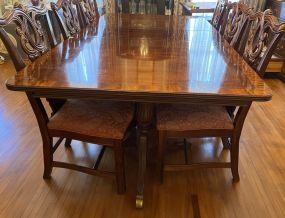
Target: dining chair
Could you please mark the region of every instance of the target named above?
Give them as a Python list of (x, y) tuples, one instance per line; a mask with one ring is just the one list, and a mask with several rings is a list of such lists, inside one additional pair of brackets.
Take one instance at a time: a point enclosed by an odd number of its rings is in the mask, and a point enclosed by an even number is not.
[(77, 6), (79, 8), (81, 15), (82, 13), (81, 20), (82, 18), (81, 24), (82, 22), (82, 28), (86, 27), (94, 22), (98, 21), (99, 15), (100, 17), (96, 0), (76, 0), (74, 1), (73, 1)]
[[(224, 36), (238, 52), (260, 76), (264, 76), (265, 71), (268, 65), (272, 55), (279, 41), (284, 33), (285, 29), (285, 23), (279, 22), (277, 18), (272, 15), (272, 11), (269, 9), (264, 12), (255, 12), (245, 4), (241, 3), (233, 3), (237, 6), (232, 8), (235, 10), (233, 17), (240, 13), (240, 18), (232, 18), (240, 21), (239, 22), (236, 29), (234, 26), (236, 22), (230, 22), (228, 28), (225, 32)], [(227, 106), (227, 109), (230, 115), (233, 116), (236, 109), (236, 107)], [(226, 146), (228, 144), (228, 140), (223, 137), (223, 142)]]
[[(32, 61), (40, 56), (46, 52), (52, 47), (54, 47), (57, 43), (54, 34), (49, 15), (47, 9), (43, 7), (33, 7), (25, 8), (22, 4), (16, 3), (14, 5), (14, 9), (11, 14), (8, 15), (12, 17), (10, 17), (6, 14), (4, 19), (1, 19), (1, 27), (7, 26), (18, 16), (23, 13), (27, 13), (30, 20), (31, 19), (35, 19), (34, 16), (37, 15), (39, 19), (38, 21), (43, 27), (39, 33), (35, 35), (36, 39), (35, 38), (35, 43), (24, 43), (25, 38), (21, 36), (27, 33), (20, 28), (16, 28), (16, 31), (24, 54), (27, 54), (26, 58), (22, 56), (18, 49), (13, 47), (9, 48), (8, 52), (16, 70), (18, 71), (25, 67), (27, 61)], [(62, 100), (48, 98), (47, 100), (51, 108), (53, 113), (63, 105)], [(2, 36), (4, 37), (3, 42), (9, 40), (7, 36), (6, 32), (2, 27)], [(36, 29), (38, 24), (34, 24), (31, 28)], [(21, 21), (17, 21), (18, 23)]]
[[(74, 5), (72, 0), (59, 0), (57, 3), (51, 2), (51, 8), (55, 14), (57, 20), (59, 24), (64, 40), (68, 39), (71, 36), (80, 32), (80, 28), (79, 15), (82, 17), (83, 16), (80, 12), (80, 11), (76, 5)], [(83, 24), (82, 22), (81, 27)]]
[[(227, 107), (219, 106), (184, 105), (161, 104), (157, 106), (157, 129), (159, 133), (158, 159), (161, 178), (163, 178), (163, 171), (189, 170), (199, 168), (217, 167), (218, 168), (231, 168), (234, 183), (239, 181), (238, 165), (239, 147), (239, 141), (243, 125), (250, 106), (250, 105), (237, 107), (237, 113), (228, 114)], [(244, 58), (255, 71), (262, 75), (264, 72), (275, 47), (285, 31), (285, 23), (281, 23), (272, 14), (270, 10), (260, 13), (252, 13), (250, 16), (251, 24), (250, 36), (244, 54)], [(230, 153), (230, 162), (216, 162), (196, 163), (176, 164), (164, 164), (164, 157), (166, 142), (168, 138), (204, 138), (207, 137), (218, 137), (222, 138), (222, 142), (229, 145)]]
[(265, 71), (272, 56), (274, 51), (275, 50), (285, 31), (285, 22), (278, 21), (278, 18), (272, 15), (272, 11), (269, 9), (261, 13), (255, 13), (250, 16), (251, 21), (250, 24), (249, 36), (246, 41), (247, 41), (243, 55), (243, 57), (246, 61), (259, 75), (263, 77), (265, 73)]
[[(43, 143), (44, 169), (43, 178), (47, 179), (51, 178), (51, 174), (53, 167), (65, 168), (82, 172), (84, 173), (116, 179), (118, 194), (125, 193), (125, 177), (123, 147), (123, 143), (128, 135), (128, 130), (133, 120), (134, 110), (134, 106), (132, 103), (112, 102), (89, 100), (67, 100), (52, 116), (48, 116), (45, 108), (40, 98), (31, 91), (26, 94), (34, 112), (38, 123)], [(18, 7), (7, 13), (0, 20), (0, 37), (9, 53), (17, 71), (17, 76), (26, 76), (32, 73), (34, 68), (39, 66), (28, 65), (25, 71), (21, 71), (26, 65), (15, 46), (4, 29), (8, 25), (13, 23), (17, 26), (16, 31), (21, 40), (19, 42), (28, 56), (33, 60), (41, 56), (42, 63), (39, 65), (45, 65), (45, 56), (52, 55), (48, 50), (48, 43), (40, 22), (41, 16), (47, 16), (47, 10), (43, 5), (39, 8), (31, 7)], [(111, 172), (99, 170), (99, 165), (105, 150), (106, 149), (102, 149), (93, 167), (88, 167), (60, 161), (56, 161), (52, 158), (54, 153), (61, 143), (64, 138), (69, 140), (73, 139), (95, 144), (107, 146), (114, 150), (115, 167), (115, 171)], [(56, 143), (52, 143), (55, 138), (59, 138)]]
[(224, 32), (225, 27), (227, 19), (227, 18), (229, 11), (229, 5), (230, 5), (227, 0), (219, 0), (217, 3), (216, 8), (215, 8), (211, 22), (211, 23), (215, 28), (216, 29), (223, 34)]
[[(163, 171), (188, 170), (199, 168), (231, 168), (234, 183), (239, 181), (238, 165), (239, 141), (243, 124), (250, 106), (243, 106), (238, 108), (235, 114), (236, 107), (226, 106), (217, 106), (183, 105), (161, 104), (157, 106), (157, 128), (159, 137), (158, 158), (161, 178), (163, 178)], [(230, 149), (231, 157), (231, 162), (221, 162), (191, 163), (191, 159), (188, 158), (188, 153), (187, 138), (205, 138), (208, 137), (217, 137), (221, 138), (224, 148)], [(164, 165), (164, 158), (166, 142), (168, 138), (183, 138), (185, 161), (186, 165), (174, 165), (172, 164)], [(227, 3), (227, 10), (231, 9), (232, 5)], [(218, 9), (221, 2), (218, 2)], [(227, 16), (229, 12), (224, 12)]]
[(250, 21), (250, 16), (252, 16), (254, 12), (252, 8), (251, 8), (246, 4), (239, 2), (234, 2), (236, 3), (232, 3), (230, 7), (230, 11), (228, 17), (227, 22), (224, 33), (224, 37), (231, 45), (233, 47), (242, 54), (244, 52), (239, 50), (241, 42), (243, 37), (246, 33), (245, 32), (247, 29), (248, 25)]
[[(223, 36), (230, 44), (236, 50), (242, 55), (243, 54), (244, 46), (244, 41), (246, 33), (246, 30), (248, 30), (249, 18), (252, 13), (254, 13), (252, 8), (242, 2), (237, 2), (231, 3), (232, 2), (228, 3), (228, 10), (226, 13), (226, 19), (223, 21), (226, 22), (224, 30)], [(230, 106), (226, 106), (227, 110), (230, 116), (233, 118), (236, 107)], [(225, 148), (229, 148), (227, 141), (227, 139), (223, 139), (223, 142), (225, 146)]]
[[(25, 7), (21, 4), (17, 4), (11, 12), (4, 14), (0, 21), (0, 27), (1, 38), (4, 44), (9, 47), (6, 49), (9, 53), (12, 61), (17, 71), (22, 70), (26, 65), (24, 59), (19, 52), (15, 46), (10, 46), (10, 39), (4, 28), (12, 23), (16, 24), (16, 31), (22, 50), (26, 54), (28, 59), (32, 61), (39, 57), (45, 53), (50, 49), (49, 43), (47, 42), (47, 38), (42, 28), (41, 23), (42, 18), (46, 17), (48, 19), (47, 9), (42, 6), (41, 8), (31, 7)], [(34, 37), (35, 39), (32, 40), (28, 28), (35, 32)], [(29, 24), (28, 26), (27, 21)]]
[[(249, 109), (251, 105), (240, 107), (234, 117), (232, 119), (224, 106), (205, 105), (159, 104), (157, 107), (157, 120), (156, 127), (158, 131), (159, 138), (158, 153), (158, 160), (161, 180), (162, 180), (164, 171), (182, 171), (203, 168), (231, 168), (234, 183), (239, 181), (238, 165), (239, 147), (239, 141), (243, 124)], [(186, 138), (206, 138), (209, 137), (218, 137), (224, 140), (231, 139), (226, 142), (229, 144), (230, 156), (230, 162), (203, 162), (195, 163), (185, 157), (185, 164), (164, 164), (165, 149), (168, 138), (184, 138), (184, 142)]]

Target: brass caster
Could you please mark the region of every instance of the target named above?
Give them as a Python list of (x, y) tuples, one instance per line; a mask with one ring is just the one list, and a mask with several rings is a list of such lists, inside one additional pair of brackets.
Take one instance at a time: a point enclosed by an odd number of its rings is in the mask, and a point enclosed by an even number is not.
[(136, 199), (136, 208), (140, 209), (143, 208), (143, 197), (141, 196), (137, 196)]

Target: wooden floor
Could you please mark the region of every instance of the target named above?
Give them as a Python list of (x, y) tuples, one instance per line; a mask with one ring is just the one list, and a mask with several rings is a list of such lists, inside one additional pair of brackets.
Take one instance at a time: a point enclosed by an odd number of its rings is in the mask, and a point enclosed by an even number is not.
[[(159, 185), (156, 172), (152, 170), (152, 164), (148, 168), (146, 187), (145, 206), (143, 210), (135, 210), (136, 173), (137, 165), (136, 148), (131, 146), (126, 147), (127, 193), (121, 196), (116, 194), (115, 182), (64, 169), (54, 168), (51, 181), (44, 181), (42, 177), (43, 169), (41, 139), (38, 127), (30, 106), (24, 94), (7, 91), (3, 82), (12, 74), (6, 71), (7, 65), (0, 65), (0, 209), (0, 217), (71, 217), (138, 218), (142, 217), (151, 218), (181, 218), (192, 217), (195, 212), (199, 212), (202, 217), (209, 217), (226, 218), (235, 217), (242, 218), (285, 217), (285, 85), (279, 81), (268, 79), (267, 82), (274, 92), (274, 96), (271, 102), (254, 104), (250, 111), (242, 134), (240, 148), (240, 173), (241, 181), (237, 184), (232, 185), (230, 169), (212, 169), (178, 173), (169, 172), (165, 174), (164, 185)], [(62, 159), (84, 164), (92, 164), (98, 154), (98, 146), (74, 141), (72, 145), (72, 150), (66, 150), (62, 145), (56, 153), (56, 159)], [(222, 158), (228, 158), (228, 151), (222, 151), (221, 142), (217, 139), (207, 139), (203, 140), (189, 139), (192, 144), (192, 149), (195, 154), (194, 160), (202, 157), (207, 160)], [(170, 141), (168, 161), (179, 162), (183, 156), (179, 147), (179, 142)], [(102, 167), (108, 169), (113, 168), (112, 152), (108, 151), (103, 160)]]

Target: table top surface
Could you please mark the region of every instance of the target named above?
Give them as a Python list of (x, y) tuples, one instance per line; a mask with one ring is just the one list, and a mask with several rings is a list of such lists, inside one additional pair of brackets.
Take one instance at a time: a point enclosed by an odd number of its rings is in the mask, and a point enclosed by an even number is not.
[(246, 101), (266, 101), (271, 99), (271, 91), (264, 82), (233, 48), (229, 45), (205, 19), (179, 16), (152, 16), (119, 14), (121, 15), (107, 15), (100, 17), (97, 28), (91, 28), (79, 37), (69, 39), (60, 44), (28, 66), (6, 82), (7, 88), (11, 90), (40, 92), (45, 96), (81, 97), (102, 94), (107, 97), (114, 96), (124, 100), (135, 100), (154, 101), (172, 98), (171, 102), (176, 100), (182, 102), (186, 99), (197, 99), (203, 101), (235, 100)]

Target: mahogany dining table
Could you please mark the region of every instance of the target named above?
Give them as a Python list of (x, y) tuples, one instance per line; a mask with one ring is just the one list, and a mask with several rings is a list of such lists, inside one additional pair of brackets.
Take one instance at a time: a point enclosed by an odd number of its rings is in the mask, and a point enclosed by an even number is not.
[(62, 42), (19, 72), (13, 77), (7, 80), (6, 85), (9, 90), (26, 92), (31, 93), (36, 98), (75, 99), (99, 99), (113, 101), (126, 101), (135, 102), (137, 106), (136, 115), (139, 135), (138, 144), (138, 169), (136, 207), (143, 207), (144, 185), (144, 176), (146, 168), (148, 136), (155, 120), (155, 107), (156, 103), (209, 104), (246, 107), (255, 101), (267, 101), (271, 99), (271, 91), (259, 76), (212, 26), (208, 21), (202, 18), (179, 16), (137, 15), (123, 14), (109, 14), (100, 17), (97, 25), (84, 30), (76, 37), (71, 38)]

